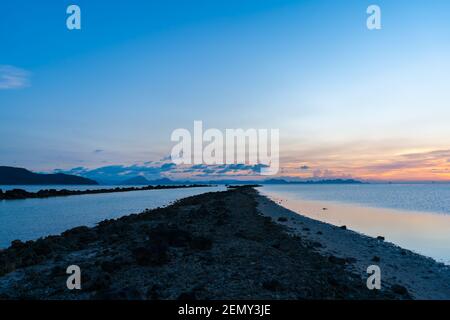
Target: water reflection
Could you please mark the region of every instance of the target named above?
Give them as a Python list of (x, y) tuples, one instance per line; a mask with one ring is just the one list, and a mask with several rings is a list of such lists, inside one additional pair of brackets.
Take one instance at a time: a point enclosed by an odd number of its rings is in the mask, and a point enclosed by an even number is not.
[(438, 261), (450, 264), (450, 216), (440, 214), (392, 209), (366, 207), (359, 205), (317, 200), (304, 200), (296, 198), (288, 198), (285, 194), (263, 189), (259, 191), (275, 200), (285, 207), (313, 219), (339, 226), (344, 225), (349, 229), (371, 236), (384, 236), (386, 240), (402, 247), (433, 258)]

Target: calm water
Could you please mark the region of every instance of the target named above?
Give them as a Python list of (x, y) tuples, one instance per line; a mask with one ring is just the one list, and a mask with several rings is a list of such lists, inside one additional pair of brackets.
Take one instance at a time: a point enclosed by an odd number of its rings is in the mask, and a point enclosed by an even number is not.
[[(138, 213), (147, 208), (154, 208), (166, 205), (178, 199), (207, 192), (225, 190), (225, 187), (207, 187), (198, 188), (163, 190), (135, 191), (131, 192), (89, 195), (85, 195), (39, 199), (14, 200), (10, 201), (0, 201), (0, 247), (8, 247), (11, 241), (16, 239), (25, 240), (32, 240), (50, 234), (58, 234), (70, 228), (83, 225), (92, 226), (105, 219), (110, 219), (133, 213)], [(24, 188), (30, 191), (46, 188), (60, 189), (56, 186), (33, 186)], [(82, 186), (86, 189), (92, 189), (99, 186)], [(80, 190), (79, 186), (71, 186), (72, 189)], [(23, 188), (18, 185), (13, 188)], [(2, 190), (7, 190), (2, 185)], [(68, 188), (64, 185), (61, 189)]]
[(450, 214), (450, 184), (362, 184), (360, 185), (287, 185), (265, 186), (264, 189), (279, 192), (291, 196), (301, 195), (302, 199), (313, 200), (321, 200), (334, 201), (359, 204), (374, 207), (388, 208), (439, 213)]
[[(0, 185), (0, 189), (4, 191), (8, 190), (17, 189), (21, 189), (25, 190), (29, 192), (36, 192), (43, 189), (53, 189), (60, 190), (64, 189), (69, 190), (86, 190), (91, 189), (89, 190), (104, 189), (113, 189), (117, 187), (122, 188), (129, 187), (133, 187), (133, 186), (115, 185)], [(135, 187), (144, 187), (141, 185), (139, 186), (134, 186)]]
[(266, 195), (275, 200), (280, 200), (282, 205), (292, 210), (314, 219), (340, 226), (345, 224), (349, 229), (374, 237), (381, 235), (388, 241), (410, 250), (433, 258), (438, 261), (450, 264), (450, 184), (416, 184), (412, 185), (398, 184), (371, 184), (369, 185), (283, 185), (265, 186), (260, 189), (261, 193)]

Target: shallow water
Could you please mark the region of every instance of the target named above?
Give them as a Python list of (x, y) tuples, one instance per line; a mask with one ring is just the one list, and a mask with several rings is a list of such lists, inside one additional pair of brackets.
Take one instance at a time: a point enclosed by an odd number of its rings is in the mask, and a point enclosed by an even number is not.
[(340, 185), (273, 185), (264, 186), (264, 190), (271, 190), (292, 196), (300, 196), (304, 199), (311, 200), (321, 200), (360, 204), (365, 206), (387, 208), (450, 214), (450, 184), (346, 184)]
[(15, 189), (20, 189), (25, 190), (29, 192), (36, 192), (40, 190), (47, 189), (51, 189), (60, 190), (64, 189), (69, 190), (86, 190), (91, 189), (89, 190), (106, 189), (113, 189), (117, 187), (121, 188), (134, 187), (143, 187), (143, 185), (136, 186), (122, 185), (0, 185), (0, 189), (4, 191)]
[[(338, 226), (345, 225), (350, 229), (373, 237), (384, 236), (386, 240), (402, 247), (433, 258), (438, 261), (450, 264), (450, 225), (449, 202), (447, 197), (449, 193), (448, 185), (415, 185), (329, 185), (319, 186), (295, 185), (283, 186), (265, 186), (259, 189), (261, 193), (268, 196), (287, 208), (311, 218)], [(426, 202), (432, 198), (439, 198), (438, 204)], [(393, 201), (397, 196), (398, 202)]]
[[(9, 246), (11, 241), (16, 239), (25, 240), (31, 240), (51, 234), (58, 234), (68, 229), (81, 225), (92, 226), (105, 219), (117, 218), (124, 215), (141, 212), (147, 208), (154, 208), (167, 205), (175, 200), (207, 192), (226, 190), (225, 187), (205, 187), (201, 188), (138, 191), (115, 193), (84, 195), (38, 199), (32, 199), (0, 201), (0, 249)], [(38, 191), (43, 187), (36, 186)], [(94, 186), (83, 186), (88, 189)], [(30, 191), (37, 190), (27, 188)]]

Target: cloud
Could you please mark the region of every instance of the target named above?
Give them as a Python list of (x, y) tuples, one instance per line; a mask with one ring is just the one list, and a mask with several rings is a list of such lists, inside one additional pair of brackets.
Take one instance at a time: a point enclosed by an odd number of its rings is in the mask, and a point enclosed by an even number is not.
[(439, 169), (436, 171), (442, 171), (443, 168), (446, 168), (450, 154), (450, 150), (435, 150), (435, 151), (416, 153), (405, 154), (401, 155), (395, 159), (381, 163), (367, 166), (364, 168), (372, 172), (390, 172), (406, 170), (411, 170), (420, 169), (424, 170)]
[(81, 176), (96, 180), (100, 182), (119, 182), (132, 177), (143, 176), (149, 179), (156, 179), (164, 177), (164, 173), (168, 173), (177, 166), (172, 163), (165, 163), (163, 164), (149, 166), (145, 165), (133, 165), (129, 166), (121, 165), (115, 165), (105, 166), (93, 169), (83, 167), (79, 167), (64, 171), (58, 170), (56, 171), (68, 174), (72, 174)]
[(250, 177), (259, 176), (262, 168), (267, 167), (267, 165), (260, 164), (252, 165), (243, 164), (215, 165), (211, 165), (197, 164), (199, 165), (186, 166), (177, 168), (178, 173), (190, 174), (192, 176), (197, 176), (215, 178), (219, 177), (236, 176), (245, 176)]
[(30, 72), (13, 66), (7, 65), (0, 65), (0, 90), (18, 89), (23, 88), (29, 86), (30, 81), (29, 80), (30, 76)]
[(182, 165), (178, 166), (170, 162), (160, 163), (151, 163), (139, 165), (138, 164), (129, 166), (123, 165), (112, 165), (91, 169), (83, 167), (78, 167), (68, 170), (55, 170), (55, 172), (78, 175), (104, 183), (117, 183), (136, 176), (143, 176), (150, 180), (158, 179), (163, 177), (174, 179), (207, 178), (246, 177), (252, 178), (259, 175), (262, 168), (267, 166), (261, 164), (253, 165), (238, 164), (224, 165), (206, 165), (202, 164), (196, 165)]

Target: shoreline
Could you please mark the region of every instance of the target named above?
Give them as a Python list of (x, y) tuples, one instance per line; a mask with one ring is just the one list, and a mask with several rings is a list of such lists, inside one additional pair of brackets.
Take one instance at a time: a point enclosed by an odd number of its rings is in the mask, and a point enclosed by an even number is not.
[(266, 196), (276, 203), (287, 209), (314, 220), (330, 224), (338, 227), (344, 225), (349, 229), (366, 236), (375, 238), (382, 237), (387, 241), (423, 256), (431, 258), (450, 267), (450, 247), (444, 245), (450, 242), (450, 215), (437, 212), (412, 210), (369, 205), (362, 203), (315, 199), (310, 199), (273, 192), (268, 192), (263, 188), (258, 190), (262, 196)]
[[(295, 234), (288, 224), (304, 218), (259, 195), (255, 189), (248, 187), (234, 187), (226, 191), (206, 193), (178, 200), (172, 205), (101, 222), (95, 228), (79, 227), (67, 231), (58, 236), (50, 236), (34, 241), (14, 241), (8, 249), (0, 250), (0, 300), (31, 299), (83, 300), (94, 299), (165, 300), (182, 299), (193, 300), (270, 299), (283, 300), (312, 299), (416, 299), (414, 287), (410, 288), (400, 279), (383, 283), (382, 290), (368, 290), (366, 286), (367, 274), (361, 274), (357, 268), (359, 261), (364, 261), (358, 256), (347, 256), (342, 260), (337, 252), (332, 255), (320, 246), (325, 246), (303, 232)], [(364, 247), (370, 239), (315, 221), (310, 221), (310, 228), (325, 228), (321, 239), (336, 239), (336, 233), (343, 239), (352, 239)], [(69, 291), (65, 286), (67, 278), (66, 267), (73, 264), (79, 265), (82, 271), (82, 290)], [(408, 253), (405, 257), (410, 257), (415, 262), (429, 262), (429, 268), (435, 267), (435, 263)], [(437, 291), (429, 291), (431, 297), (438, 298)], [(283, 222), (277, 221), (281, 217), (290, 218)]]
[(100, 189), (74, 190), (63, 189), (59, 190), (53, 189), (42, 189), (36, 192), (29, 192), (25, 190), (21, 189), (14, 189), (3, 191), (0, 187), (0, 201), (5, 200), (20, 200), (27, 199), (46, 198), (67, 196), (82, 195), (94, 194), (115, 193), (123, 192), (142, 191), (153, 190), (176, 189), (203, 187), (209, 187), (212, 185), (198, 184), (194, 184), (190, 185), (151, 185), (140, 187), (119, 187), (107, 189), (108, 188)]
[(406, 287), (414, 299), (425, 300), (429, 299), (446, 300), (450, 299), (450, 267), (429, 257), (414, 252), (388, 242), (381, 238), (372, 237), (341, 227), (313, 219), (286, 208), (264, 195), (259, 194), (258, 201), (258, 208), (263, 215), (270, 217), (279, 224), (284, 226), (290, 234), (305, 238), (316, 244), (316, 249), (324, 256), (335, 256), (344, 260), (351, 261), (351, 263), (342, 263), (345, 268), (367, 278), (367, 266), (374, 265), (380, 266), (382, 274), (382, 283), (389, 286), (396, 283)]

